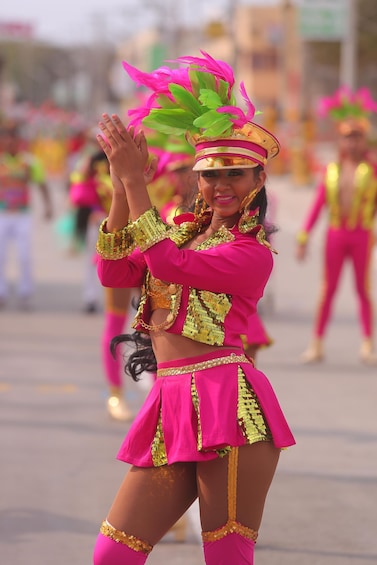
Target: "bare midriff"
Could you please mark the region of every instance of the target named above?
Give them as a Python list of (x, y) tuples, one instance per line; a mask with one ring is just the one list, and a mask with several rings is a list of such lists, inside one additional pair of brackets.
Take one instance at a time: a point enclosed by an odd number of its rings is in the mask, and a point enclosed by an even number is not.
[[(150, 331), (150, 335), (154, 352), (156, 357), (157, 363), (172, 361), (188, 357), (192, 357), (224, 349), (230, 348), (205, 344), (180, 335), (170, 333), (162, 329), (154, 331)], [(152, 314), (149, 324), (158, 326), (159, 324), (163, 323), (169, 313), (167, 309), (156, 309)]]

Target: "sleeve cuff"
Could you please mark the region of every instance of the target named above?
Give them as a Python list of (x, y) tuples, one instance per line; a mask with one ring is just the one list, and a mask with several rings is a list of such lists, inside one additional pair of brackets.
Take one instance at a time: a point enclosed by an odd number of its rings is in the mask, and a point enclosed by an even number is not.
[(114, 260), (121, 259), (129, 255), (134, 250), (136, 246), (132, 236), (131, 224), (130, 223), (120, 230), (113, 233), (106, 233), (103, 228), (106, 226), (107, 218), (100, 225), (98, 238), (96, 246), (96, 250), (101, 257), (108, 260)]
[(132, 234), (135, 244), (139, 248), (142, 253), (157, 243), (165, 239), (169, 236), (170, 228), (167, 224), (164, 223), (155, 207), (153, 207), (145, 212), (131, 224)]

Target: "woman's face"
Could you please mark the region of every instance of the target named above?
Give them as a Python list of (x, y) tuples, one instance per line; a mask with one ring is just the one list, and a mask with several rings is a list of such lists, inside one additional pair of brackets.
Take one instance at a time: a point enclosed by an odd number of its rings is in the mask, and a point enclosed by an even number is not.
[(264, 185), (266, 176), (263, 170), (256, 173), (254, 168), (244, 168), (238, 169), (234, 169), (218, 169), (208, 170), (200, 172), (198, 184), (200, 192), (210, 208), (212, 209), (214, 214), (224, 218), (238, 217), (242, 202), (249, 193), (255, 189), (260, 190)]

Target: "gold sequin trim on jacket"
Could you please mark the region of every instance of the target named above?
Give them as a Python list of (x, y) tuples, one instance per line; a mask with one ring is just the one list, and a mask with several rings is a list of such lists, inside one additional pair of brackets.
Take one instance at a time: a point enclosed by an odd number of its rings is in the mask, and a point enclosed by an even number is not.
[(132, 233), (136, 244), (142, 253), (157, 243), (169, 237), (170, 228), (171, 227), (164, 223), (155, 207), (153, 207), (145, 212), (131, 224)]
[(107, 218), (100, 225), (96, 249), (99, 255), (106, 260), (116, 260), (121, 259), (131, 254), (131, 252), (135, 249), (136, 245), (132, 236), (130, 223), (122, 229), (113, 233), (107, 233), (105, 229)]
[(134, 551), (142, 553), (147, 555), (153, 550), (153, 546), (137, 537), (116, 529), (110, 524), (106, 521), (103, 522), (100, 529), (100, 533), (105, 536), (118, 543), (125, 545)]
[(204, 343), (211, 345), (223, 345), (225, 337), (224, 324), (226, 315), (229, 313), (232, 304), (231, 300), (231, 296), (224, 293), (214, 293), (209, 291), (190, 288), (186, 317), (182, 330), (182, 336)]

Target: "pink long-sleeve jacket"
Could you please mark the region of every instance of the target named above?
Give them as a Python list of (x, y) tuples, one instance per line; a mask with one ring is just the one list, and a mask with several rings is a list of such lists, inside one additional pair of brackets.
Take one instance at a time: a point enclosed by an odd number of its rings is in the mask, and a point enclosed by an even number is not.
[(223, 228), (208, 240), (207, 249), (181, 249), (169, 238), (158, 242), (142, 253), (137, 249), (125, 258), (114, 260), (98, 257), (98, 275), (103, 286), (116, 288), (135, 287), (142, 287), (142, 295), (139, 310), (134, 323), (135, 330), (145, 331), (139, 321), (149, 323), (151, 311), (147, 289), (149, 274), (156, 278), (174, 285), (171, 315), (171, 322), (165, 331), (184, 336), (203, 343), (222, 346), (242, 347), (240, 335), (245, 333), (249, 316), (254, 312), (272, 270), (273, 262), (271, 251), (255, 239), (258, 228), (252, 233), (241, 233), (236, 226), (229, 230)]

